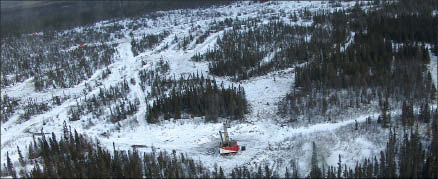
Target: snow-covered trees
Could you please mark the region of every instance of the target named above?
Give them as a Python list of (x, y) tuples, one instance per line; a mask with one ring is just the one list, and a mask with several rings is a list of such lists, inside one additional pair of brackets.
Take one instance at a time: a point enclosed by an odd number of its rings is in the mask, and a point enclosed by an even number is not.
[(138, 110), (138, 106), (140, 102), (138, 98), (131, 99), (127, 97), (130, 90), (129, 85), (127, 80), (123, 80), (122, 82), (118, 83), (107, 88), (103, 87), (99, 88), (99, 92), (96, 96), (95, 94), (90, 97), (85, 97), (84, 99), (76, 100), (76, 105), (71, 106), (68, 111), (69, 119), (70, 121), (74, 121), (78, 120), (83, 116), (91, 113), (95, 118), (105, 118), (114, 123), (125, 119), (129, 116), (134, 114)]
[(18, 108), (19, 104), (19, 100), (18, 100), (14, 98), (9, 97), (6, 95), (2, 95), (0, 99), (1, 112), (0, 114), (1, 122), (5, 122), (9, 120), (8, 119), (15, 111)]
[[(306, 31), (313, 31), (307, 27), (289, 25), (280, 21), (271, 20), (267, 25), (259, 25), (260, 20), (257, 18), (251, 18), (244, 20), (234, 19), (226, 19), (217, 23), (209, 25), (211, 29), (223, 28), (231, 26), (232, 30), (226, 30), (223, 36), (217, 39), (217, 46), (203, 54), (196, 54), (191, 58), (196, 61), (206, 60), (210, 61), (209, 68), (210, 72), (219, 76), (231, 76), (238, 80), (243, 80), (248, 78), (265, 74), (271, 71), (287, 68), (307, 60), (309, 54), (312, 49), (306, 48), (310, 46), (304, 45), (305, 41)], [(273, 59), (262, 60), (268, 58), (270, 54)]]
[(159, 117), (163, 116), (165, 120), (171, 118), (180, 119), (182, 114), (189, 114), (192, 116), (205, 116), (208, 121), (215, 121), (219, 117), (231, 117), (231, 119), (242, 119), (243, 115), (248, 112), (248, 105), (245, 96), (244, 88), (231, 86), (227, 88), (222, 84), (218, 86), (215, 80), (208, 79), (204, 79), (203, 75), (200, 76), (193, 74), (187, 78), (182, 77), (178, 80), (173, 80), (171, 79), (160, 81), (155, 86), (164, 86), (163, 82), (166, 82), (170, 89), (170, 93), (166, 96), (160, 96), (154, 101), (153, 105), (148, 107), (146, 120), (150, 123), (154, 123), (159, 121)]
[(152, 34), (145, 35), (140, 39), (139, 40), (131, 39), (132, 53), (133, 51), (134, 56), (136, 56), (140, 53), (144, 52), (145, 50), (150, 49), (157, 45), (158, 44), (165, 38), (169, 35), (169, 32), (167, 30), (156, 35)]
[[(99, 143), (94, 143), (85, 136), (75, 132), (67, 131), (64, 136), (59, 139), (52, 133), (52, 137), (47, 137), (42, 134), (42, 137), (32, 142), (29, 146), (32, 146), (32, 153), (27, 154), (28, 158), (22, 158), (20, 163), (24, 168), (28, 160), (34, 168), (30, 171), (23, 170), (19, 172), (21, 177), (39, 178), (77, 178), (81, 177), (90, 178), (106, 178), (110, 177), (119, 178), (197, 178), (210, 175), (201, 162), (197, 162), (182, 153), (179, 158), (174, 150), (171, 155), (165, 151), (158, 152), (152, 147), (152, 152), (140, 154), (137, 150), (123, 151), (116, 150), (114, 145), (114, 150), (112, 154), (106, 149), (102, 148)], [(6, 171), (1, 176), (7, 176), (18, 177), (15, 168), (7, 153), (7, 163), (5, 166)], [(224, 177), (224, 173), (221, 167), (221, 176)]]
[[(427, 22), (438, 20), (427, 15), (410, 15), (404, 11), (387, 13), (383, 9), (366, 13), (360, 9), (354, 8), (350, 14), (334, 12), (315, 16), (315, 24), (333, 26), (334, 30), (328, 31), (328, 47), (321, 47), (318, 53), (310, 53), (309, 62), (296, 68), (295, 83), (291, 93), (286, 97), (286, 101), (281, 104), (280, 112), (287, 115), (320, 116), (327, 118), (327, 114), (336, 116), (347, 110), (338, 110), (347, 107), (355, 110), (368, 109), (374, 104), (384, 98), (386, 102), (390, 102), (397, 106), (406, 101), (415, 106), (421, 106), (434, 99), (436, 92), (426, 65), (430, 62), (429, 51), (425, 44), (433, 42), (423, 37), (422, 33), (412, 29), (411, 37), (404, 33), (405, 28), (401, 33), (396, 27), (402, 28), (411, 23), (417, 28), (414, 24), (422, 24), (429, 34), (435, 27)], [(382, 118), (383, 126), (386, 127), (390, 116), (385, 114)], [(338, 26), (346, 30), (348, 35), (335, 31)], [(320, 41), (325, 40), (319, 36), (311, 39), (310, 44), (315, 40)], [(417, 10), (419, 14), (426, 13), (419, 8)], [(349, 37), (352, 41), (348, 41), (344, 37)], [(388, 22), (392, 22), (393, 26), (389, 26)], [(365, 19), (359, 18), (361, 14)], [(427, 120), (427, 116), (422, 117)], [(393, 6), (384, 8), (392, 8)], [(436, 34), (429, 37), (434, 37)]]
[(309, 176), (309, 178), (322, 178), (323, 174), (318, 164), (318, 154), (315, 142), (313, 142), (312, 145), (312, 149), (311, 166), (311, 170)]

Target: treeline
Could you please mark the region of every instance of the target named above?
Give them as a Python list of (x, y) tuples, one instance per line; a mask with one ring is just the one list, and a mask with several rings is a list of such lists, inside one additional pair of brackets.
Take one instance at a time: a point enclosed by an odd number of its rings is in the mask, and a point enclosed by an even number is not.
[[(33, 178), (135, 178), (207, 178), (211, 175), (209, 170), (204, 167), (201, 162), (197, 162), (183, 153), (177, 154), (174, 149), (171, 154), (164, 151), (157, 152), (152, 146), (152, 152), (140, 154), (137, 150), (129, 151), (123, 151), (117, 150), (113, 142), (113, 152), (110, 152), (106, 149), (102, 148), (98, 141), (93, 142), (85, 136), (68, 128), (64, 122), (64, 135), (58, 138), (54, 133), (49, 137), (42, 132), (42, 137), (34, 140), (28, 146), (28, 151), (21, 151), (17, 145), (17, 149), (19, 156), (19, 162), (22, 167), (14, 166), (8, 154), (7, 155), (2, 176), (22, 177)], [(219, 172), (216, 177), (225, 175), (221, 167)], [(29, 172), (27, 168), (29, 164), (33, 167)]]
[[(295, 86), (304, 88), (302, 90), (309, 90), (313, 88), (324, 89), (368, 88), (375, 88), (379, 87), (389, 90), (386, 92), (400, 94), (409, 99), (424, 96), (421, 94), (430, 95), (433, 87), (430, 74), (425, 72), (426, 66), (430, 61), (428, 49), (422, 45), (416, 44), (405, 44), (393, 53), (391, 42), (386, 42), (381, 38), (377, 39), (364, 34), (364, 36), (357, 34), (354, 42), (348, 47), (345, 52), (336, 52), (328, 55), (322, 60), (317, 60), (302, 67), (298, 67), (296, 71), (296, 79)], [(375, 41), (369, 39), (376, 39)], [(428, 91), (428, 93), (423, 92)]]
[(190, 114), (192, 117), (205, 116), (207, 121), (216, 121), (218, 117), (229, 117), (232, 119), (242, 119), (243, 115), (248, 112), (248, 104), (245, 97), (245, 92), (242, 86), (236, 87), (232, 86), (227, 88), (224, 87), (223, 83), (219, 86), (217, 85), (215, 80), (204, 78), (203, 75), (199, 76), (199, 74), (192, 74), (186, 78), (182, 75), (179, 80), (171, 79), (155, 81), (157, 86), (167, 86), (166, 89), (170, 89), (169, 93), (164, 95), (158, 96), (152, 105), (148, 105), (146, 120), (150, 123), (157, 123), (162, 116), (165, 120), (172, 118), (179, 119), (184, 114)]

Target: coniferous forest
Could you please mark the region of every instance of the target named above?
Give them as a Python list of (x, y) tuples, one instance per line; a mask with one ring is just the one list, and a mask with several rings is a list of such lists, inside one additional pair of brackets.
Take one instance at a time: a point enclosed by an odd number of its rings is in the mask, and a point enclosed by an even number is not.
[(159, 121), (158, 119), (162, 114), (165, 119), (173, 118), (180, 119), (182, 114), (186, 113), (196, 117), (199, 116), (205, 116), (207, 121), (217, 121), (217, 117), (228, 118), (235, 120), (242, 120), (245, 113), (248, 113), (248, 105), (245, 96), (244, 88), (231, 86), (226, 88), (223, 83), (219, 86), (217, 84), (215, 80), (208, 79), (204, 79), (203, 75), (199, 76), (199, 74), (193, 74), (186, 78), (182, 77), (178, 80), (170, 79), (157, 82), (159, 87), (165, 85), (160, 83), (167, 83), (171, 89), (171, 90), (168, 96), (159, 97), (154, 101), (153, 105), (148, 107), (146, 120), (150, 123), (155, 123)]
[[(16, 170), (7, 154), (7, 163), (3, 172), (7, 173), (14, 178), (18, 176), (30, 178), (132, 178), (194, 178), (209, 177), (209, 174), (205, 168), (200, 162), (190, 158), (186, 154), (173, 152), (168, 154), (166, 151), (158, 151), (151, 145), (152, 152), (148, 153), (140, 153), (136, 150), (124, 151), (117, 150), (114, 144), (111, 152), (100, 145), (98, 141), (93, 141), (85, 136), (70, 128), (64, 122), (64, 134), (58, 139), (53, 132), (50, 136), (46, 136), (41, 130), (41, 137), (28, 144), (28, 151), (21, 151), (17, 145), (17, 151), (19, 154), (19, 163), (23, 166), (30, 163), (33, 167), (29, 172), (24, 168), (19, 171)], [(222, 169), (220, 169), (222, 178), (224, 175)]]
[[(3, 156), (0, 177), (27, 178), (309, 178), (438, 178), (438, 96), (435, 67), (438, 54), (438, 0), (385, 0), (357, 1), (353, 7), (343, 8), (342, 4), (354, 1), (329, 0), (320, 4), (328, 4), (332, 9), (304, 8), (294, 11), (258, 9), (255, 15), (245, 16), (245, 12), (238, 12), (236, 17), (228, 17), (235, 12), (201, 11), (191, 14), (190, 8), (234, 7), (231, 2), (202, 2), (191, 4), (170, 1), (166, 3), (147, 2), (136, 4), (121, 2), (106, 9), (91, 2), (90, 7), (98, 7), (98, 13), (83, 8), (69, 23), (62, 23), (68, 16), (63, 14), (56, 18), (35, 12), (25, 15), (40, 14), (41, 23), (13, 23), (20, 16), (7, 11), (8, 21), (2, 22), (2, 42), (0, 88), (9, 90), (7, 94), (1, 93), (0, 121), (7, 126), (24, 125), (18, 138), (32, 136), (32, 142), (15, 147)], [(231, 136), (248, 147), (249, 151), (225, 156), (220, 155), (216, 144), (223, 137), (216, 134), (224, 121), (232, 123)], [(180, 125), (196, 126), (194, 130), (206, 130), (199, 125), (205, 125), (209, 133), (193, 139), (185, 140), (187, 131), (179, 131), (177, 139), (170, 137)], [(355, 137), (353, 142), (376, 148), (364, 150), (365, 156), (355, 161), (355, 146), (342, 147), (342, 135)], [(130, 145), (140, 124), (145, 145)], [(29, 89), (36, 94), (20, 97), (17, 91)], [(338, 135), (332, 144), (323, 140), (327, 129), (327, 136)], [(277, 2), (247, 2), (266, 6), (276, 7)], [(330, 148), (340, 151), (333, 166)], [(15, 132), (5, 127), (1, 136), (9, 137)], [(196, 15), (203, 17), (197, 20), (214, 19), (196, 25)], [(232, 161), (229, 167), (211, 163)], [(232, 159), (249, 159), (243, 164)], [(9, 141), (1, 144), (7, 146), (18, 143)], [(275, 129), (274, 135), (262, 130)], [(354, 114), (365, 116), (361, 122)], [(166, 147), (148, 145), (155, 142)], [(208, 161), (213, 156), (221, 160)], [(283, 91), (284, 95), (269, 94)], [(41, 132), (31, 132), (38, 127)], [(272, 88), (276, 84), (284, 86)]]

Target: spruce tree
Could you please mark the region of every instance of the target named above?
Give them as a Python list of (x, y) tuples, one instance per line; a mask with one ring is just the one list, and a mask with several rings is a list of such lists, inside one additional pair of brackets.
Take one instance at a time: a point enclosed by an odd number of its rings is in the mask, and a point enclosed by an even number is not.
[(218, 178), (225, 178), (224, 172), (221, 166), (219, 169), (219, 174)]
[(270, 178), (271, 176), (272, 175), (268, 165), (266, 163), (265, 168), (265, 178)]
[(311, 164), (311, 170), (309, 176), (311, 178), (321, 178), (322, 176), (322, 174), (321, 170), (318, 165), (318, 157), (317, 150), (315, 142), (312, 142), (312, 149), (313, 149), (312, 153)]
[(17, 146), (17, 150), (19, 157), (19, 161), (21, 166), (24, 167), (26, 166), (26, 161), (21, 152), (20, 148)]
[(284, 178), (286, 179), (290, 179), (290, 175), (288, 171), (288, 168), (286, 167)]
[[(341, 159), (341, 155), (339, 154), (338, 166), (337, 171), (337, 178), (341, 178), (342, 166)], [(344, 176), (345, 178), (345, 173)]]
[(8, 174), (12, 176), (14, 178), (18, 177), (16, 176), (16, 172), (11, 160), (9, 156), (9, 154), (7, 151), (7, 166), (6, 164), (7, 168)]

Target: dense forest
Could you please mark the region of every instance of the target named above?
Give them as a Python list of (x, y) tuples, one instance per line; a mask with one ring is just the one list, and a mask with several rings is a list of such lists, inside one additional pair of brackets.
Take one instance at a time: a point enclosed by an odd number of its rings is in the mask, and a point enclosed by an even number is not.
[[(340, 27), (345, 30), (347, 34), (355, 34), (349, 37), (353, 40), (347, 46), (337, 43), (333, 38), (334, 50), (321, 50), (320, 55), (314, 58), (304, 65), (298, 66), (295, 71), (295, 84), (292, 91), (285, 99), (281, 107), (280, 113), (288, 115), (292, 121), (305, 118), (310, 120), (309, 116), (320, 116), (324, 120), (332, 118), (345, 112), (338, 109), (351, 108), (356, 110), (367, 109), (377, 103), (379, 107), (375, 110), (380, 110), (385, 102), (390, 103), (392, 107), (397, 108), (401, 107), (403, 102), (418, 106), (424, 105), (436, 100), (436, 89), (432, 82), (432, 77), (427, 68), (430, 61), (428, 44), (435, 49), (436, 37), (438, 18), (431, 14), (431, 9), (437, 6), (437, 2), (427, 1), (423, 3), (432, 5), (423, 11), (419, 6), (415, 13), (393, 12), (387, 9), (399, 8), (400, 4), (406, 3), (403, 1), (399, 4), (384, 4), (382, 9), (374, 11), (366, 12), (358, 7), (353, 8), (351, 12), (338, 14), (337, 12), (315, 16), (314, 25), (333, 25), (333, 29)], [(335, 29), (331, 34), (338, 34)], [(301, 117), (295, 114), (303, 114)]]
[[(251, 77), (263, 75), (271, 71), (283, 69), (298, 63), (302, 63), (307, 60), (312, 48), (305, 46), (305, 34), (311, 29), (301, 26), (294, 26), (286, 24), (280, 21), (274, 20), (270, 21), (267, 25), (257, 25), (261, 21), (255, 18), (240, 20), (235, 20), (228, 18), (221, 22), (210, 25), (211, 30), (217, 28), (214, 26), (225, 27), (232, 27), (232, 30), (225, 31), (224, 35), (217, 40), (217, 46), (213, 49), (209, 49), (205, 54), (197, 54), (191, 58), (196, 61), (203, 61), (201, 60), (212, 61), (209, 65), (209, 69), (212, 74), (220, 76), (231, 76), (236, 80), (243, 80)], [(270, 59), (263, 60), (265, 57), (270, 55), (275, 56)]]
[(152, 105), (147, 107), (147, 115), (146, 120), (150, 123), (158, 122), (158, 118), (163, 115), (164, 119), (174, 118), (179, 120), (183, 114), (190, 114), (192, 117), (205, 116), (206, 121), (216, 122), (218, 117), (242, 120), (245, 113), (248, 113), (248, 104), (246, 100), (244, 89), (240, 86), (236, 87), (232, 86), (226, 88), (223, 83), (218, 86), (215, 80), (204, 78), (202, 74), (192, 74), (186, 78), (182, 76), (177, 80), (173, 79), (168, 79), (160, 80), (158, 77), (158, 81), (153, 83), (158, 86), (167, 86), (171, 89), (168, 95), (160, 96), (156, 99)]
[[(215, 80), (204, 77), (204, 74), (194, 73), (177, 77), (174, 74), (173, 77), (166, 77), (169, 69), (169, 63), (161, 58), (157, 63), (151, 63), (152, 68), (144, 69), (138, 72), (138, 75), (140, 80), (139, 84), (146, 93), (146, 99), (153, 99), (153, 103), (148, 105), (146, 119), (147, 123), (157, 123), (162, 119), (167, 120), (171, 118), (177, 119), (186, 118), (183, 116), (198, 117), (205, 117), (207, 122), (216, 122), (218, 117), (236, 120), (240, 120), (244, 119), (244, 114), (249, 113), (249, 107), (243, 87), (237, 86), (230, 86), (226, 87), (223, 83), (219, 84)], [(150, 86), (150, 91), (145, 90)]]
[[(432, 113), (429, 104), (436, 101), (436, 90), (432, 82), (431, 74), (425, 69), (430, 61), (429, 50), (436, 54), (438, 18), (431, 13), (438, 5), (437, 1), (423, 1), (417, 4), (413, 1), (403, 0), (398, 3), (390, 4), (383, 3), (383, 8), (375, 11), (365, 12), (358, 8), (353, 9), (345, 19), (346, 29), (354, 33), (354, 41), (347, 47), (330, 52), (322, 51), (322, 57), (297, 68), (295, 75), (296, 80), (293, 92), (287, 98), (289, 110), (294, 111), (303, 109), (298, 102), (300, 97), (309, 104), (313, 103), (305, 94), (323, 94), (319, 96), (311, 95), (317, 98), (313, 104), (318, 106), (314, 109), (326, 109), (333, 105), (343, 108), (338, 99), (348, 98), (351, 102), (346, 102), (345, 106), (356, 108), (368, 104), (372, 101), (378, 101), (380, 113), (377, 121), (382, 127), (390, 130), (386, 149), (380, 152), (380, 156), (375, 156), (358, 163), (354, 167), (342, 166), (342, 157), (339, 156), (338, 166), (329, 166), (326, 171), (318, 166), (317, 153), (312, 155), (310, 178), (374, 178), (392, 178), (396, 177), (411, 178), (433, 178), (438, 176), (437, 135), (438, 114), (436, 110)], [(339, 19), (329, 18), (335, 15), (331, 14), (326, 16), (314, 16), (319, 18), (318, 23), (332, 21), (328, 24), (336, 24)], [(401, 108), (402, 116), (391, 117), (388, 109)], [(419, 136), (418, 127), (426, 125), (425, 131), (429, 131), (427, 139)], [(341, 97), (337, 94), (339, 90), (348, 90), (348, 96)], [(426, 44), (431, 45), (433, 49), (427, 49)], [(414, 107), (420, 109), (414, 115)]]

